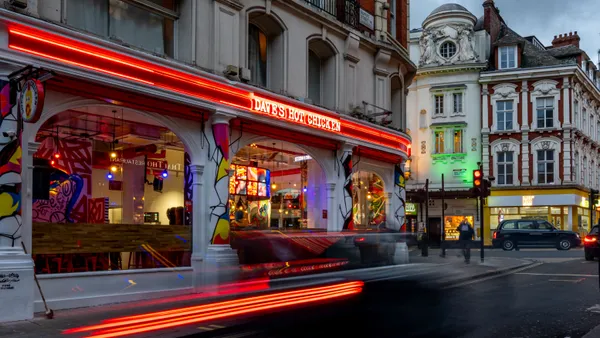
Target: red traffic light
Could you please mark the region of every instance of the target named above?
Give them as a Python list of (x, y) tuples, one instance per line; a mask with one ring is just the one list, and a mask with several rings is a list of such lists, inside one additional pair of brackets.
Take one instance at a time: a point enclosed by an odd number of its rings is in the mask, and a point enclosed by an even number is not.
[(473, 173), (473, 177), (476, 179), (478, 179), (482, 177), (482, 175), (481, 170), (474, 170)]
[(475, 186), (481, 186), (481, 180), (475, 180), (474, 183)]
[(474, 170), (473, 173), (473, 186), (477, 188), (481, 187), (482, 185), (482, 174), (481, 170)]

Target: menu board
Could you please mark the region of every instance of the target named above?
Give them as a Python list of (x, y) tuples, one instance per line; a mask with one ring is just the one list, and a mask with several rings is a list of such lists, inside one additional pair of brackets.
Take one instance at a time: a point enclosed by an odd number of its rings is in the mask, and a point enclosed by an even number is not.
[(239, 195), (251, 197), (256, 197), (260, 199), (264, 198), (265, 199), (270, 198), (270, 171), (263, 168), (241, 165), (231, 164), (230, 169), (234, 174), (230, 176), (229, 193), (233, 195)]

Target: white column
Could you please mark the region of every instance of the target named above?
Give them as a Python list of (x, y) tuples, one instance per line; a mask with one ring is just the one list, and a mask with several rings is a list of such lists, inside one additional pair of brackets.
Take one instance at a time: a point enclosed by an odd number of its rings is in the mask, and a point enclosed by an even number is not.
[(209, 241), (205, 227), (206, 225), (204, 214), (204, 203), (203, 178), (204, 166), (202, 165), (193, 164), (189, 166), (192, 177), (192, 236), (193, 234), (192, 243), (192, 261), (202, 262), (205, 256)]
[(340, 194), (338, 198), (339, 203), (339, 207), (336, 208), (336, 213), (340, 212), (340, 221), (342, 229), (349, 230), (354, 229), (353, 205), (352, 190), (353, 189), (352, 182), (353, 166), (352, 159), (352, 155), (355, 144), (346, 143), (341, 146), (341, 152), (336, 159), (338, 161), (338, 167), (340, 171), (340, 189), (339, 190)]
[(488, 85), (483, 83), (482, 88), (482, 114), (481, 118), (482, 124), (482, 132), (488, 132), (488, 134), (490, 130), (489, 127), (489, 100), (488, 102), (489, 96)]
[(575, 177), (577, 175), (573, 175), (573, 167), (571, 166), (572, 162), (572, 153), (571, 142), (572, 140), (571, 129), (565, 129), (563, 136), (563, 167), (564, 173), (563, 182), (568, 183), (574, 183)]
[[(563, 124), (568, 127), (571, 123), (570, 118), (570, 111), (569, 107), (571, 102), (570, 91), (571, 86), (569, 81), (569, 77), (564, 77), (563, 80)], [(595, 135), (591, 135), (594, 136), (595, 138)]]
[(337, 212), (335, 207), (337, 206), (336, 199), (336, 183), (327, 182), (326, 186), (327, 190), (327, 231), (340, 231), (342, 227), (342, 224), (337, 224), (336, 219)]
[(521, 93), (522, 97), (520, 101), (522, 101), (520, 103), (522, 107), (522, 113), (521, 120), (522, 118), (521, 128), (524, 132), (530, 129), (529, 125), (528, 116), (529, 101), (528, 96), (529, 91), (528, 88), (528, 83), (525, 79), (523, 82), (522, 80)]
[(521, 185), (529, 185), (530, 183), (529, 170), (530, 166), (529, 157), (529, 143), (528, 132), (526, 131), (522, 133), (521, 150), (522, 178)]

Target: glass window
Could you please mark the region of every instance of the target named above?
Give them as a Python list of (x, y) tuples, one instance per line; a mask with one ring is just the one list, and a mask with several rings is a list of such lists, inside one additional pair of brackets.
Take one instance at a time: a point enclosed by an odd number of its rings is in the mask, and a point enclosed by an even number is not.
[(560, 207), (551, 207), (551, 213), (557, 215), (561, 214), (562, 210), (562, 208)]
[(516, 47), (514, 46), (507, 46), (505, 47), (500, 47), (499, 49), (500, 59), (499, 66), (500, 64), (500, 69), (505, 69), (516, 68)]
[(531, 230), (535, 229), (534, 222), (535, 221), (519, 221), (518, 224), (518, 229), (521, 230)]
[(443, 115), (444, 113), (444, 96), (442, 95), (436, 95), (434, 96), (435, 104), (435, 115)]
[(453, 96), (453, 101), (454, 105), (453, 106), (454, 110), (454, 114), (461, 114), (463, 111), (463, 94), (461, 93), (454, 93)]
[(496, 101), (497, 111), (497, 130), (513, 130), (513, 100), (508, 100), (506, 101)]
[(553, 114), (553, 110), (554, 98), (537, 98), (537, 128), (552, 128), (554, 120)]
[(463, 145), (463, 130), (457, 129), (455, 130), (454, 131), (454, 147), (453, 152), (456, 153), (462, 153), (464, 152)]
[(595, 226), (591, 229), (590, 234), (598, 234), (599, 232), (599, 227), (597, 226)]
[(267, 36), (256, 25), (250, 24), (249, 27), (249, 46), (248, 48), (249, 68), (251, 72), (251, 78), (253, 83), (263, 87), (267, 87)]
[(501, 152), (497, 153), (497, 176), (498, 181), (497, 181), (499, 185), (513, 185), (513, 160), (514, 152), (510, 152), (506, 151), (507, 152)]
[(309, 50), (309, 78), (308, 80), (309, 84), (309, 88), (308, 93), (310, 98), (314, 104), (321, 104), (321, 83), (322, 79), (321, 70), (321, 61), (317, 54), (311, 50)]
[(447, 42), (443, 43), (440, 48), (440, 55), (444, 58), (448, 59), (452, 57), (456, 54), (456, 45), (452, 42)]
[(444, 131), (435, 131), (435, 153), (440, 154), (445, 152), (444, 141)]
[(507, 221), (502, 225), (502, 229), (505, 230), (509, 230), (518, 228), (516, 226), (516, 222), (514, 221)]
[(541, 230), (551, 230), (553, 227), (550, 223), (546, 222), (538, 222), (538, 229)]
[[(173, 56), (174, 22), (172, 18), (161, 15), (131, 3), (120, 0), (67, 0), (67, 23), (71, 26), (104, 37), (109, 37), (151, 52), (162, 55)], [(152, 2), (170, 11), (174, 11), (174, 1), (164, 1), (152, 0)]]
[(545, 184), (554, 183), (554, 150), (538, 150), (537, 153), (538, 183)]

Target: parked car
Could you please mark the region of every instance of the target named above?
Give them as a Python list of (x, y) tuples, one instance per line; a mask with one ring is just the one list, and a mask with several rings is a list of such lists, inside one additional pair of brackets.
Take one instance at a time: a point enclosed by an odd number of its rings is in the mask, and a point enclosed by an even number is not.
[(497, 229), (493, 234), (493, 238), (492, 243), (494, 248), (501, 248), (506, 251), (517, 249), (523, 247), (554, 247), (560, 250), (568, 250), (573, 247), (581, 246), (581, 239), (578, 233), (571, 231), (566, 231), (557, 229), (550, 223), (544, 220), (505, 220), (500, 223)]
[(599, 233), (599, 226), (597, 225), (591, 228), (591, 230), (588, 235), (585, 236), (584, 241), (584, 249), (585, 259), (588, 261), (592, 261), (596, 257), (600, 257), (600, 252)]

